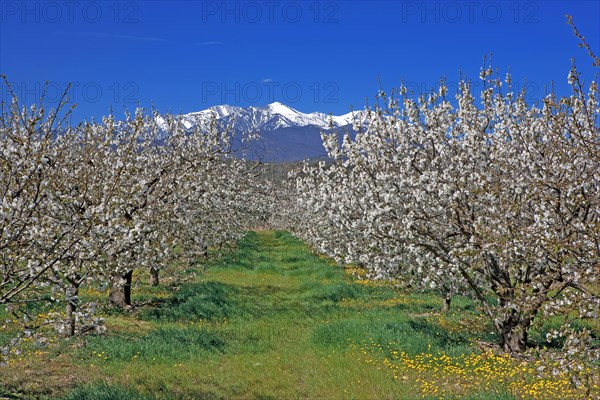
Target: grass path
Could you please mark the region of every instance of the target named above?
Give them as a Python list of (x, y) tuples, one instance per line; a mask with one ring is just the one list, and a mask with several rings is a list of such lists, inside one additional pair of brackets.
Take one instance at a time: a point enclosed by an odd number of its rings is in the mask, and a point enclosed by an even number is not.
[(228, 399), (406, 399), (431, 398), (511, 399), (510, 379), (514, 366), (505, 360), (479, 354), (470, 341), (476, 339), (494, 340), (485, 321), (478, 317), (473, 302), (460, 297), (453, 301), (453, 311), (447, 316), (439, 316), (440, 299), (435, 295), (402, 293), (386, 285), (358, 280), (324, 258), (312, 254), (305, 244), (284, 231), (252, 231), (240, 242), (237, 250), (212, 263), (205, 272), (198, 271), (195, 278), (173, 290), (142, 285), (136, 288), (137, 297), (155, 305), (141, 307), (133, 314), (117, 314), (107, 317), (109, 332), (105, 335), (88, 337), (62, 361), (63, 375), (75, 371), (88, 377), (88, 383), (67, 394), (67, 399), (142, 399), (151, 398)]
[[(159, 307), (141, 312), (141, 319), (159, 327), (137, 341), (119, 334), (90, 341), (85, 351), (107, 356), (99, 368), (115, 383), (133, 388), (140, 393), (196, 398), (309, 399), (365, 399), (420, 398), (419, 386), (412, 377), (401, 385), (382, 361), (395, 350), (417, 354), (438, 349), (453, 353), (471, 352), (465, 335), (449, 333), (424, 317), (440, 307), (438, 298), (422, 295), (402, 296), (390, 288), (360, 284), (326, 259), (311, 254), (303, 243), (284, 232), (253, 231), (240, 243), (238, 251), (226, 257), (195, 282), (180, 288), (177, 294)], [(471, 308), (471, 303), (458, 301), (458, 307)]]

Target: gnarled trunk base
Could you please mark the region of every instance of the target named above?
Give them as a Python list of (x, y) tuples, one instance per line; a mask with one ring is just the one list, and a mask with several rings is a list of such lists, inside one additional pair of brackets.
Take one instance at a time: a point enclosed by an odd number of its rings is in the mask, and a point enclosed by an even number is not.
[(452, 295), (448, 294), (447, 294), (444, 299), (444, 301), (442, 307), (440, 311), (442, 313), (448, 313), (450, 310), (451, 303), (452, 299)]
[(502, 343), (503, 348), (505, 352), (513, 354), (517, 354), (522, 353), (526, 350), (528, 338), (527, 331), (520, 328), (521, 327), (517, 327), (509, 332), (506, 332), (501, 335)]
[(528, 331), (532, 321), (532, 319), (525, 319), (519, 318), (517, 313), (515, 312), (510, 315), (505, 317), (504, 320), (496, 320), (495, 322), (496, 330), (500, 333), (501, 343), (504, 351), (511, 354), (518, 354), (522, 353), (527, 349), (528, 339)]
[(133, 271), (130, 271), (125, 274), (121, 276), (116, 276), (112, 278), (112, 283), (109, 296), (109, 303), (114, 306), (124, 308), (131, 305), (131, 287)]
[(67, 290), (66, 299), (67, 303), (66, 308), (66, 317), (67, 329), (65, 333), (67, 336), (71, 337), (75, 336), (76, 328), (76, 318), (75, 314), (78, 308), (79, 301), (78, 300), (79, 284), (73, 283), (71, 287)]
[(159, 275), (160, 271), (159, 268), (155, 267), (151, 267), (153, 268), (150, 268), (150, 282), (152, 286), (158, 286), (159, 284)]

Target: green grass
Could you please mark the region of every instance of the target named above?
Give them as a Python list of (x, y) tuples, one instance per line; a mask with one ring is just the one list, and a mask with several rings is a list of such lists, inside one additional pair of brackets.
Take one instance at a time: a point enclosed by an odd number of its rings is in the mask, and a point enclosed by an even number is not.
[(65, 397), (65, 400), (149, 400), (153, 397), (142, 395), (132, 390), (129, 390), (122, 387), (101, 382), (102, 383), (97, 383), (83, 386), (75, 390)]
[[(234, 251), (196, 270), (188, 273), (197, 277), (186, 282), (168, 281), (156, 289), (140, 282), (134, 292), (134, 300), (146, 303), (133, 313), (113, 313), (107, 316), (108, 333), (101, 336), (90, 336), (70, 344), (60, 344), (48, 357), (69, 352), (67, 372), (76, 369), (89, 378), (66, 394), (65, 399), (410, 399), (421, 398), (420, 373), (407, 371), (406, 376), (398, 377), (383, 362), (400, 352), (413, 356), (442, 353), (451, 356), (478, 353), (470, 342), (476, 339), (496, 340), (486, 320), (480, 317), (472, 300), (460, 297), (453, 300), (453, 309), (447, 317), (437, 314), (443, 301), (433, 293), (404, 293), (385, 285), (362, 284), (327, 259), (313, 255), (303, 243), (288, 233), (275, 231), (249, 232)], [(474, 387), (467, 393), (469, 399), (507, 400), (514, 398), (506, 388), (490, 389)], [(85, 295), (102, 299), (104, 294), (92, 293)]]
[[(258, 399), (301, 398), (419, 398), (416, 385), (398, 385), (388, 369), (358, 362), (349, 345), (374, 343), (379, 347), (373, 355), (381, 360), (396, 349), (414, 354), (434, 350), (444, 351), (450, 354), (472, 352), (466, 341), (478, 333), (449, 332), (428, 319), (428, 315), (439, 309), (441, 301), (433, 295), (406, 295), (407, 301), (400, 304), (385, 303), (401, 295), (390, 287), (361, 285), (328, 260), (314, 255), (297, 239), (285, 232), (260, 231), (249, 233), (235, 251), (214, 262), (197, 280), (184, 284), (168, 298), (145, 298), (153, 305), (143, 308), (137, 315), (138, 320), (150, 326), (143, 334), (132, 336), (130, 332), (112, 331), (105, 336), (89, 338), (77, 354), (78, 363), (95, 366), (117, 386), (97, 386), (78, 388), (78, 397), (96, 389), (103, 393), (119, 387), (156, 398), (254, 398)], [(473, 304), (465, 299), (455, 302), (459, 313), (471, 312)]]

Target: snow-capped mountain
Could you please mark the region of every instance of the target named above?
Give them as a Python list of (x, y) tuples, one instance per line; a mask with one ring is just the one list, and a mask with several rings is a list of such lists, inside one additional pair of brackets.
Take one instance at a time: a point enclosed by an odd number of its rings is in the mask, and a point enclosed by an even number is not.
[(214, 106), (202, 111), (186, 114), (182, 116), (184, 120), (192, 124), (198, 121), (207, 122), (213, 115), (219, 120), (228, 123), (234, 121), (234, 129), (241, 131), (257, 131), (272, 130), (286, 128), (312, 126), (321, 129), (331, 129), (331, 123), (334, 129), (350, 125), (356, 120), (364, 119), (365, 111), (352, 112), (338, 116), (331, 116), (323, 113), (317, 112), (307, 114), (298, 111), (283, 104), (278, 102), (274, 102), (264, 107), (256, 107), (252, 106), (245, 108), (233, 106), (225, 105)]
[[(227, 105), (214, 106), (204, 110), (181, 115), (184, 126), (189, 129), (199, 124), (205, 124), (215, 117), (218, 122), (224, 125), (231, 125), (234, 130), (239, 133), (257, 133), (260, 138), (245, 149), (244, 156), (253, 159), (259, 158), (265, 161), (276, 162), (294, 161), (327, 157), (321, 141), (321, 132), (325, 130), (351, 131), (354, 122), (365, 123), (366, 111), (351, 112), (340, 116), (333, 116), (318, 112), (308, 113), (303, 113), (276, 101), (264, 107), (257, 107), (251, 106), (246, 108)], [(164, 121), (160, 116), (156, 121), (160, 124)]]

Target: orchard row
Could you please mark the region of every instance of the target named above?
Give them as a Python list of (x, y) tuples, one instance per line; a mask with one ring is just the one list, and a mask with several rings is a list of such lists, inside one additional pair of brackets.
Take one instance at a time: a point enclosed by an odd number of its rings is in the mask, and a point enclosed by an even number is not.
[(470, 82), (462, 81), (457, 96), (451, 98), (443, 81), (438, 91), (415, 99), (404, 87), (390, 95), (380, 93), (379, 104), (368, 110), (368, 121), (342, 136), (323, 132), (322, 137), (332, 162), (308, 163), (297, 174), (281, 212), (281, 223), (323, 253), (336, 259), (341, 265), (354, 264), (366, 268), (373, 279), (393, 280), (413, 289), (438, 290), (445, 299), (444, 310), (448, 309), (454, 294), (470, 295), (477, 299), (490, 320), (506, 353), (520, 354), (528, 350), (528, 334), (533, 324), (563, 317), (563, 328), (549, 333), (548, 340), (561, 340), (565, 351), (560, 353), (565, 369), (579, 370), (584, 359), (599, 360), (600, 350), (588, 326), (599, 318), (600, 240), (600, 94), (595, 81), (585, 86), (574, 65), (568, 75), (573, 94), (566, 98), (548, 94), (540, 106), (526, 103), (526, 90), (514, 93), (510, 75), (500, 78), (491, 67), (481, 70), (483, 89), (479, 100), (474, 97)]
[[(87, 122), (74, 127), (68, 125), (69, 109), (65, 113), (66, 96), (54, 110), (44, 108), (44, 98), (38, 106), (22, 107), (15, 96), (11, 104), (4, 104), (0, 121), (0, 251), (0, 305), (5, 305), (12, 315), (11, 322), (22, 321), (23, 327), (20, 337), (34, 335), (38, 327), (53, 323), (65, 335), (102, 328), (100, 322), (79, 299), (81, 285), (102, 289), (110, 288), (110, 303), (123, 308), (131, 304), (131, 283), (134, 270), (147, 269), (157, 285), (161, 268), (176, 259), (185, 258), (192, 261), (205, 255), (209, 247), (217, 248), (233, 243), (264, 214), (265, 201), (260, 199), (264, 186), (257, 184), (255, 165), (233, 156), (233, 133), (213, 120), (190, 130), (176, 117), (145, 113), (141, 110), (119, 122), (112, 115), (99, 122)], [(29, 313), (31, 303), (64, 306), (64, 313), (37, 318)]]

